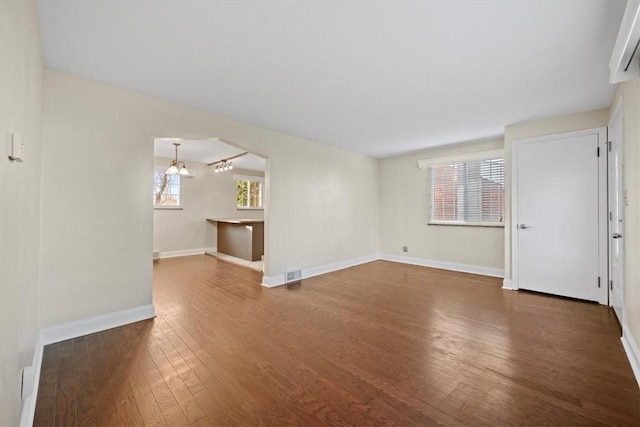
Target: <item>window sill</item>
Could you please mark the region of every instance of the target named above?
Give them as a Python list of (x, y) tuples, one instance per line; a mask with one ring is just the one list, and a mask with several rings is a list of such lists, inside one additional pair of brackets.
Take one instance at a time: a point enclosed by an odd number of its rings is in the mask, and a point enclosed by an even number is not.
[(239, 210), (264, 210), (264, 208), (262, 207), (243, 207), (237, 206), (236, 209)]
[(467, 222), (445, 221), (429, 221), (426, 225), (433, 225), (456, 226), (479, 227), (501, 228), (504, 228), (504, 223), (479, 222)]
[(183, 207), (179, 206), (154, 206), (154, 210), (183, 210)]

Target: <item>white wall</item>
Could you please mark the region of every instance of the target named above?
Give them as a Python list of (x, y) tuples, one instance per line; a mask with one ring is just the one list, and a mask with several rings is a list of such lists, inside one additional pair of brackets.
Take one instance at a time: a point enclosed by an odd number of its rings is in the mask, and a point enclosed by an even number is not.
[(625, 283), (625, 297), (624, 322), (636, 343), (640, 343), (640, 266), (637, 262), (640, 258), (640, 79), (635, 79), (618, 85), (610, 111), (612, 115), (620, 97), (623, 97), (623, 152), (624, 174), (624, 186), (627, 193), (627, 202), (624, 213), (624, 232), (623, 241), (624, 245), (625, 269), (624, 275)]
[[(154, 209), (153, 216), (153, 249), (163, 252), (194, 250), (217, 247), (217, 235), (216, 224), (207, 222), (204, 218), (235, 218), (264, 219), (264, 210), (238, 210), (236, 204), (236, 182), (233, 177), (237, 174), (257, 176), (265, 176), (259, 172), (236, 169), (220, 173), (214, 173), (212, 168), (202, 163), (187, 161), (189, 171), (194, 171), (196, 176), (192, 178), (183, 178), (181, 185), (183, 209)], [(155, 157), (155, 164), (167, 168), (171, 160)]]
[(505, 252), (504, 256), (505, 260), (505, 279), (510, 280), (511, 276), (511, 180), (512, 145), (513, 141), (528, 138), (602, 127), (606, 127), (608, 124), (609, 108), (602, 109), (537, 121), (510, 125), (505, 128), (505, 241), (504, 248)]
[[(21, 370), (24, 366), (31, 365), (38, 326), (38, 265), (40, 222), (40, 193), (41, 171), (42, 82), (43, 74), (37, 13), (34, 1), (0, 1), (0, 239), (0, 426), (19, 425)], [(26, 147), (23, 163), (14, 163), (7, 159), (7, 131), (21, 134)]]
[[(153, 241), (151, 199), (154, 138), (179, 137), (191, 139), (222, 138), (268, 158), (266, 181), (267, 190), (265, 266), (267, 275), (280, 275), (289, 267), (311, 268), (373, 254), (378, 251), (378, 161), (369, 157), (241, 123), (54, 71), (45, 70), (42, 216), (41, 309), (42, 325), (46, 326), (150, 303)], [(60, 164), (71, 164), (73, 173), (66, 172)]]
[[(502, 138), (497, 140), (478, 141), (414, 153), (380, 160), (380, 244), (382, 253), (442, 262), (461, 264), (502, 270), (504, 265), (504, 230), (500, 227), (482, 227), (427, 225), (428, 217), (428, 195), (427, 170), (417, 168), (417, 161), (424, 159), (498, 149), (504, 146)], [(408, 252), (404, 253), (401, 248), (408, 245)]]

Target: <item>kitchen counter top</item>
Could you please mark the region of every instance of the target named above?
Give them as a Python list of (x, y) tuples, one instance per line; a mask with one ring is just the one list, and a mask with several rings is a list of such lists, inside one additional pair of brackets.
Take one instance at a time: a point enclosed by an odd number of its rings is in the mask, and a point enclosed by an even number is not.
[(237, 224), (245, 224), (260, 223), (264, 223), (264, 219), (244, 219), (224, 218), (206, 218), (207, 221), (212, 222), (226, 223)]

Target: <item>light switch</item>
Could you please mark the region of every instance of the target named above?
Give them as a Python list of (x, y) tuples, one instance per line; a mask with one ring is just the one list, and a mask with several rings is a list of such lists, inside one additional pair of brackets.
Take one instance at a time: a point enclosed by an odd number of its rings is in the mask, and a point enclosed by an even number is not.
[(9, 154), (8, 156), (10, 160), (18, 162), (23, 162), (24, 152), (24, 146), (21, 135), (12, 133), (9, 133), (9, 151), (8, 149)]

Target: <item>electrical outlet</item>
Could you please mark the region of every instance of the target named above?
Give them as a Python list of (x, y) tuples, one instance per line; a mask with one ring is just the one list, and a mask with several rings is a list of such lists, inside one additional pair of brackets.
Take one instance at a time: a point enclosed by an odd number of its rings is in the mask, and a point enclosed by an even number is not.
[(406, 253), (407, 251), (408, 253), (408, 245), (407, 247), (406, 245), (402, 247), (402, 251)]

